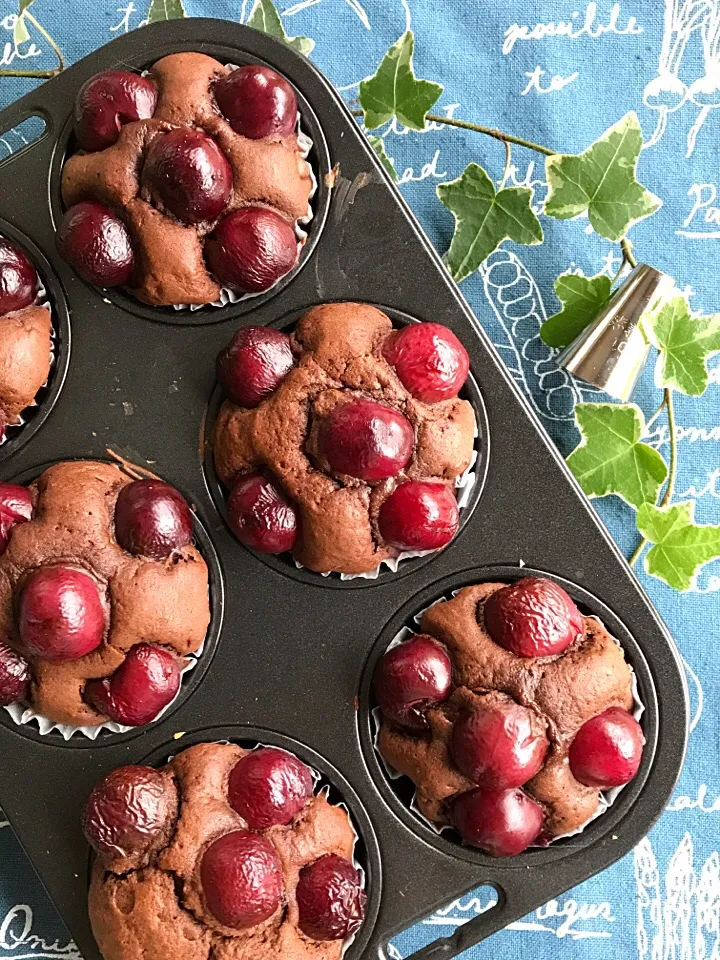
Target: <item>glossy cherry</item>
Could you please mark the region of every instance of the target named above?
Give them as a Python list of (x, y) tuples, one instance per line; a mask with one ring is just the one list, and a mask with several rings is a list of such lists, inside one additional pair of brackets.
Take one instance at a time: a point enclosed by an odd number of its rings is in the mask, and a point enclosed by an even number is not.
[(414, 433), (412, 425), (400, 412), (389, 406), (368, 399), (358, 399), (337, 404), (325, 419), (321, 431), (321, 444), (323, 453), (333, 471), (369, 482), (374, 482), (394, 476), (406, 466), (412, 457), (414, 445)]
[(4, 553), (7, 547), (12, 529), (19, 523), (25, 522), (31, 519), (33, 514), (33, 506), (31, 494), (27, 487), (9, 483), (0, 483), (0, 554)]
[(642, 757), (643, 746), (645, 742), (641, 726), (627, 710), (619, 707), (612, 707), (585, 722), (576, 734), (570, 746), (569, 757), (570, 768), (575, 779), (588, 786), (604, 789), (622, 785), (630, 781), (637, 773)]
[(150, 851), (173, 815), (176, 804), (176, 796), (170, 780), (151, 767), (130, 765), (114, 769), (96, 784), (84, 808), (82, 824), (86, 840), (101, 855), (125, 857), (144, 854)]
[(86, 151), (98, 151), (116, 143), (123, 124), (152, 117), (157, 103), (157, 91), (155, 85), (148, 79), (130, 72), (110, 70), (95, 75), (85, 82), (76, 96), (73, 119), (75, 134), (80, 148)]
[(56, 240), (59, 253), (87, 282), (102, 287), (111, 287), (129, 283), (134, 265), (134, 253), (130, 236), (124, 223), (110, 208), (97, 201), (83, 201), (69, 208), (64, 215), (59, 227)]
[(163, 481), (151, 479), (133, 481), (121, 489), (116, 503), (114, 517), (116, 538), (121, 547), (130, 553), (157, 559), (164, 559), (174, 552), (192, 542), (192, 514), (186, 501), (176, 489)]
[(457, 500), (451, 487), (441, 483), (422, 481), (409, 481), (399, 485), (384, 502), (378, 515), (378, 528), (385, 542), (401, 550), (433, 550), (445, 546), (456, 534), (459, 524), (459, 512)]
[(105, 616), (98, 585), (90, 575), (76, 568), (56, 566), (38, 568), (26, 580), (20, 595), (18, 614), (18, 627), (22, 648), (31, 656), (51, 662), (73, 661), (93, 651), (102, 643), (105, 626)]
[(235, 929), (245, 929), (255, 926), (271, 917), (280, 907), (283, 891), (283, 877), (280, 859), (273, 845), (264, 836), (245, 830), (240, 830), (225, 835), (213, 842), (203, 855), (200, 871), (203, 893), (209, 910), (222, 925)]
[(192, 224), (215, 220), (226, 208), (232, 191), (233, 175), (229, 162), (213, 139), (195, 128), (181, 127), (155, 137), (148, 147), (141, 177), (153, 197), (182, 222)]
[(34, 267), (22, 249), (0, 236), (0, 316), (27, 307), (36, 300), (38, 288), (38, 277)]
[(227, 502), (228, 522), (238, 539), (247, 546), (262, 553), (277, 554), (293, 549), (298, 533), (298, 520), (294, 508), (270, 479), (257, 471), (240, 477), (233, 486)]
[(376, 668), (373, 680), (376, 699), (383, 714), (387, 719), (409, 730), (421, 732), (429, 728), (427, 713), (429, 708), (446, 700), (450, 692), (452, 677), (452, 665), (446, 650), (441, 644), (430, 636), (420, 634), (391, 648), (383, 655)]
[(477, 705), (463, 713), (454, 724), (451, 742), (453, 759), (462, 773), (478, 785), (500, 788), (519, 787), (533, 777), (542, 766), (548, 747), (548, 742), (540, 722), (530, 710), (516, 703), (506, 702), (489, 706)]
[(205, 257), (209, 269), (220, 283), (233, 287), (244, 293), (259, 293), (267, 290), (295, 266), (299, 254), (298, 240), (292, 225), (272, 210), (260, 207), (246, 206), (231, 213), (220, 221), (205, 242)]
[(255, 750), (241, 758), (230, 773), (228, 788), (229, 802), (235, 811), (241, 815), (251, 829), (261, 830), (276, 825), (287, 825), (305, 805), (313, 790), (313, 780), (309, 768), (292, 754), (274, 747), (264, 747)]
[(492, 639), (501, 646), (522, 657), (543, 657), (561, 653), (582, 634), (584, 627), (583, 616), (564, 589), (549, 579), (537, 577), (525, 577), (508, 586), (502, 588), (488, 597), (484, 605), (484, 617), (485, 625)]
[(251, 139), (258, 139), (271, 136), (278, 137), (290, 135), (294, 131), (297, 118), (297, 100), (293, 88), (283, 77), (268, 67), (252, 63), (234, 70), (219, 80), (214, 87), (215, 98), (220, 109), (236, 132)]
[(307, 937), (317, 941), (344, 940), (359, 928), (365, 916), (366, 895), (362, 887), (360, 874), (350, 861), (335, 854), (326, 854), (300, 870), (296, 893), (298, 912), (298, 926)]
[(85, 700), (111, 720), (125, 726), (140, 726), (151, 722), (177, 695), (181, 681), (181, 664), (177, 657), (156, 645), (141, 643), (131, 648), (122, 664), (110, 678), (88, 681), (85, 687)]
[(31, 674), (28, 662), (10, 647), (0, 642), (0, 707), (6, 706), (26, 700), (30, 692)]
[(433, 403), (455, 397), (466, 381), (469, 370), (469, 356), (463, 345), (451, 330), (438, 323), (427, 322), (407, 325), (387, 338), (382, 350), (387, 361), (394, 366), (399, 378), (408, 391), (416, 398), (427, 403)]
[(293, 366), (294, 362), (289, 335), (267, 327), (249, 326), (236, 331), (229, 344), (217, 355), (216, 368), (217, 377), (229, 400), (243, 408), (254, 408), (276, 389)]
[(522, 852), (537, 839), (541, 832), (544, 818), (542, 807), (522, 790), (518, 788), (510, 789), (484, 788), (479, 787), (459, 795), (452, 804), (452, 815), (455, 826), (465, 843), (480, 848), (493, 857), (514, 856)]

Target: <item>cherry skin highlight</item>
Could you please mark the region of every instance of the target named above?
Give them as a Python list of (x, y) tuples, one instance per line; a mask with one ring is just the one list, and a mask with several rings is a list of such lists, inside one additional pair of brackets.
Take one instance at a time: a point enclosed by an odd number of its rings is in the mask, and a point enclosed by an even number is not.
[(241, 815), (251, 829), (260, 830), (273, 826), (288, 824), (305, 805), (313, 790), (313, 781), (309, 768), (296, 757), (283, 750), (273, 747), (258, 748), (245, 755), (235, 766), (231, 772), (228, 787), (229, 801), (232, 808)]
[(296, 893), (298, 912), (298, 925), (305, 935), (316, 941), (344, 940), (359, 928), (365, 916), (366, 896), (362, 888), (360, 875), (351, 862), (335, 854), (327, 854), (300, 870)]
[(58, 663), (75, 660), (93, 651), (102, 643), (105, 626), (104, 611), (97, 582), (85, 572), (71, 567), (51, 566), (37, 569), (25, 582), (19, 599), (18, 627), (22, 647), (29, 655), (46, 661)]
[(216, 919), (225, 926), (235, 929), (246, 929), (258, 925), (273, 915), (281, 904), (283, 889), (283, 878), (280, 860), (274, 846), (264, 836), (245, 830), (239, 830), (220, 837), (204, 852), (200, 869), (202, 887), (207, 906)]
[(0, 483), (0, 554), (5, 553), (13, 528), (18, 524), (32, 519), (33, 511), (32, 499), (28, 488), (20, 485), (8, 483)]
[(82, 824), (86, 839), (96, 852), (101, 855), (126, 857), (148, 853), (172, 816), (177, 802), (174, 790), (166, 777), (151, 767), (130, 765), (115, 769), (96, 784), (84, 808)]
[(83, 201), (69, 208), (64, 215), (57, 233), (56, 242), (59, 253), (77, 272), (86, 281), (99, 287), (112, 287), (129, 283), (134, 265), (134, 253), (130, 236), (122, 220), (114, 214), (110, 208), (97, 201)]
[(450, 692), (452, 677), (452, 665), (445, 648), (437, 641), (426, 635), (418, 635), (391, 648), (383, 655), (376, 668), (373, 680), (375, 695), (383, 715), (392, 722), (411, 731), (422, 732), (430, 728), (426, 715), (429, 708), (446, 700)]
[(156, 106), (158, 90), (150, 80), (130, 72), (109, 70), (93, 76), (83, 84), (76, 98), (73, 117), (75, 134), (81, 149), (90, 152), (102, 150), (114, 144), (118, 138), (123, 125), (130, 122), (152, 117)]
[(378, 527), (383, 540), (400, 550), (432, 550), (441, 548), (451, 541), (457, 532), (459, 524), (459, 510), (455, 494), (447, 485), (435, 482), (409, 481), (399, 485), (384, 502), (378, 515)]
[(412, 457), (414, 445), (414, 432), (411, 424), (401, 413), (389, 406), (366, 399), (358, 399), (338, 404), (326, 418), (321, 430), (321, 441), (322, 451), (333, 471), (368, 482), (374, 482), (394, 476), (408, 464)]
[(516, 856), (522, 852), (539, 837), (542, 828), (544, 816), (542, 808), (539, 804), (520, 789), (476, 788), (458, 796), (452, 803), (452, 814), (455, 826), (465, 843), (479, 848), (494, 857)]
[(525, 577), (497, 591), (487, 598), (484, 607), (485, 626), (493, 640), (501, 646), (522, 657), (543, 657), (561, 653), (581, 635), (584, 629), (583, 616), (565, 590), (551, 580), (537, 577)]
[(299, 252), (298, 241), (293, 226), (274, 211), (261, 207), (245, 206), (231, 213), (220, 221), (205, 242), (205, 258), (210, 271), (220, 283), (234, 288), (244, 293), (260, 293), (266, 291), (291, 270), (297, 262)]
[(293, 549), (298, 531), (298, 519), (293, 507), (271, 480), (260, 473), (255, 472), (240, 477), (233, 486), (227, 501), (228, 523), (239, 540), (248, 547), (263, 553), (278, 554)]
[(190, 128), (177, 128), (154, 138), (148, 147), (142, 174), (143, 181), (153, 197), (181, 222), (191, 224), (213, 221), (223, 213), (229, 201), (233, 184), (232, 170), (228, 161), (214, 140), (200, 131)]
[(386, 339), (383, 349), (384, 358), (394, 367), (401, 382), (412, 395), (423, 402), (432, 403), (456, 397), (466, 380), (469, 372), (469, 357), (463, 345), (451, 330), (441, 324), (427, 322), (407, 325)]
[(255, 408), (277, 388), (294, 364), (289, 335), (270, 328), (251, 326), (238, 330), (229, 343), (218, 355), (216, 363), (217, 377), (228, 399), (239, 406), (246, 408)]
[(192, 542), (192, 516), (188, 504), (177, 490), (165, 482), (151, 479), (133, 481), (121, 489), (116, 504), (114, 516), (116, 537), (121, 547), (130, 553), (160, 560)]
[(85, 698), (87, 702), (113, 721), (126, 726), (141, 726), (152, 721), (177, 695), (181, 681), (180, 661), (171, 653), (155, 645), (141, 643), (131, 648), (122, 664), (110, 678), (87, 681), (85, 688)]
[(12, 312), (22, 309), (34, 303), (37, 296), (38, 286), (38, 277), (34, 267), (25, 253), (17, 246), (4, 238), (0, 237), (0, 316)]
[(251, 139), (259, 139), (270, 136), (281, 137), (293, 134), (297, 118), (297, 101), (295, 93), (290, 84), (275, 71), (265, 66), (252, 64), (234, 70), (216, 82), (214, 89), (217, 104), (235, 132)]
[(569, 754), (570, 769), (575, 779), (588, 786), (604, 789), (623, 785), (633, 779), (639, 768), (645, 741), (640, 725), (628, 711), (619, 707), (612, 707), (585, 722), (576, 734), (571, 744)]
[(31, 674), (28, 662), (11, 648), (4, 643), (0, 643), (0, 707), (6, 706), (27, 700), (30, 692)]

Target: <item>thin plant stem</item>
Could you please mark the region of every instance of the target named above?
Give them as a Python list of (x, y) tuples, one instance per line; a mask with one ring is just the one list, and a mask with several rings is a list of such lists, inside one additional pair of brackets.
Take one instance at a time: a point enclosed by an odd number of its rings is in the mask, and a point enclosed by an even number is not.
[(666, 405), (666, 398), (664, 393), (662, 400), (652, 415), (649, 419), (646, 424), (646, 432), (652, 426), (662, 412)]
[(505, 163), (501, 181), (500, 183), (499, 190), (501, 190), (505, 187), (509, 173), (512, 157), (512, 149), (511, 144), (507, 141), (504, 142), (505, 152)]
[(625, 237), (621, 239), (620, 243), (623, 255), (628, 264), (633, 268), (638, 264), (634, 256), (631, 242)]
[(48, 42), (55, 53), (59, 64), (58, 71), (63, 71), (65, 67), (63, 55), (59, 47), (49, 33), (44, 28), (39, 21), (35, 19), (33, 15), (26, 8), (24, 15), (36, 28)]
[(643, 538), (638, 545), (633, 553), (628, 560), (628, 562), (631, 567), (634, 566), (642, 554), (649, 541)]
[(56, 56), (58, 61), (58, 67), (48, 70), (14, 69), (6, 69), (0, 70), (0, 77), (12, 77), (44, 79), (49, 79), (56, 76), (65, 69), (65, 65), (63, 55), (58, 45), (37, 19), (26, 9), (23, 15), (38, 31), (47, 41), (50, 45)]
[(673, 399), (671, 388), (665, 388), (664, 393), (665, 404), (667, 408), (670, 449), (670, 455), (669, 472), (666, 490), (660, 503), (660, 507), (666, 507), (672, 498), (677, 472), (677, 445)]
[(611, 287), (613, 287), (616, 283), (620, 277), (624, 269), (628, 262), (625, 256), (623, 255), (619, 268), (614, 276), (611, 281)]

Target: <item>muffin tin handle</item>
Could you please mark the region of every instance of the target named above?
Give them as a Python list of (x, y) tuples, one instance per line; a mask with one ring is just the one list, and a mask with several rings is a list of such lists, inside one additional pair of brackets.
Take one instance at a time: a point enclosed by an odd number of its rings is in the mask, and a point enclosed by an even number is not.
[[(405, 960), (448, 960), (476, 945), (490, 935), (504, 928), (518, 916), (518, 911), (512, 907), (504, 889), (492, 883), (499, 899), (492, 908), (459, 927), (451, 936), (439, 938), (426, 946), (408, 956)], [(520, 915), (526, 911), (520, 909)]]

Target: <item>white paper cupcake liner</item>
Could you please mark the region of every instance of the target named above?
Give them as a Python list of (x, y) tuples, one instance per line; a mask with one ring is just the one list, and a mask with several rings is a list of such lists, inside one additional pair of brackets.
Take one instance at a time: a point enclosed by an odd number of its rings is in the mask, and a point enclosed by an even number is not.
[[(589, 824), (605, 813), (628, 784), (601, 791), (597, 810), (581, 826), (574, 830), (553, 838), (552, 843), (582, 833)], [(380, 749), (378, 743), (382, 720), (380, 708), (376, 706), (371, 713), (374, 727), (373, 742), (375, 750), (388, 777), (392, 780), (397, 780), (407, 775), (398, 771), (387, 762)], [(417, 792), (414, 792), (409, 808), (418, 818), (438, 835), (454, 830), (451, 825), (441, 826), (428, 819), (420, 810), (417, 804)], [(646, 709), (640, 698), (636, 674), (631, 665), (627, 664), (631, 674), (631, 689), (633, 700), (632, 715), (638, 722)], [(392, 649), (418, 632), (405, 625), (388, 645), (387, 650)], [(423, 614), (433, 606), (457, 595), (463, 587), (446, 596), (440, 598), (417, 613), (413, 618), (419, 626)], [(590, 618), (594, 620), (605, 629), (603, 621), (593, 614)], [(621, 643), (608, 631), (609, 637), (622, 649)], [(531, 845), (531, 848), (542, 848), (542, 845)]]

